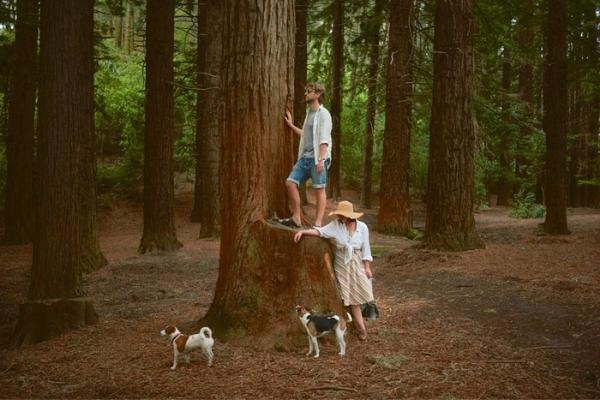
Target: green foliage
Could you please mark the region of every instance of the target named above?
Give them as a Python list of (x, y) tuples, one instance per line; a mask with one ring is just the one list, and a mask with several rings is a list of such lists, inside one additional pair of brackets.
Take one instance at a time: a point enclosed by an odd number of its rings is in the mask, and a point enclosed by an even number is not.
[(535, 203), (535, 196), (533, 193), (521, 191), (514, 196), (513, 207), (510, 214), (512, 217), (524, 219), (535, 218), (541, 218), (545, 216), (546, 210), (544, 206), (540, 204)]
[[(108, 189), (110, 185), (106, 186), (111, 180), (103, 180), (107, 176), (119, 176), (123, 178), (121, 184), (129, 187), (135, 183), (140, 184), (143, 170), (144, 116), (144, 95), (143, 60), (141, 56), (136, 54), (128, 57), (121, 57), (110, 43), (105, 43), (109, 55), (98, 62), (98, 69), (95, 74), (96, 94), (96, 135), (99, 155), (101, 160), (110, 159), (110, 164), (100, 164), (99, 173), (100, 187)], [(101, 171), (107, 171), (114, 167), (119, 173), (103, 175)]]

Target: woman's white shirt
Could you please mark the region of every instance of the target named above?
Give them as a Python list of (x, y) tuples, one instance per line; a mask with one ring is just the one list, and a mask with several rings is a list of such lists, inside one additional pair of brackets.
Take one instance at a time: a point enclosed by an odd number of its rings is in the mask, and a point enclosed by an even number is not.
[(373, 260), (370, 247), (369, 238), (369, 230), (366, 224), (358, 220), (356, 222), (356, 229), (350, 238), (347, 228), (345, 224), (336, 219), (325, 226), (316, 228), (322, 238), (334, 239), (338, 248), (345, 248), (344, 257), (345, 265), (351, 261), (353, 250), (361, 250), (362, 256), (362, 260), (371, 262)]

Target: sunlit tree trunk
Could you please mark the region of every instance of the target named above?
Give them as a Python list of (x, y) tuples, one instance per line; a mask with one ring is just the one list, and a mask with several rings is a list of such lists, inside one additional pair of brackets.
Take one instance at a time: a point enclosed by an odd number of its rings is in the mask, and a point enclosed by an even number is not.
[(426, 201), (427, 209), (425, 236), (425, 244), (429, 247), (457, 251), (482, 247), (482, 243), (476, 231), (473, 213), (474, 197), (474, 159), (476, 134), (473, 110), (473, 91), (474, 75), (473, 42), (474, 27), (473, 20), (473, 0), (438, 0), (435, 6), (434, 65), (432, 113), (430, 127), (430, 150)]
[(410, 200), (409, 189), (411, 116), (412, 74), (412, 36), (411, 32), (413, 0), (401, 0), (390, 2), (390, 20), (386, 91), (386, 117), (384, 134), (381, 176), (380, 203), (378, 218), (378, 222), (385, 232), (400, 234), (405, 234), (411, 228), (409, 214)]
[(543, 101), (544, 107), (543, 128), (546, 135), (546, 158), (545, 173), (546, 202), (547, 214), (543, 225), (546, 232), (550, 234), (565, 234), (569, 233), (567, 226), (566, 205), (566, 128), (568, 107), (566, 73), (566, 51), (567, 17), (566, 0), (554, 0), (549, 3), (549, 10), (545, 34), (545, 50), (543, 85)]
[(174, 207), (174, 172), (173, 149), (174, 121), (173, 59), (174, 43), (174, 0), (148, 0), (146, 7), (146, 93), (145, 116), (144, 169), (144, 221), (143, 236), (138, 251), (142, 253), (156, 251), (171, 251), (180, 248), (181, 244), (176, 238)]
[(344, 8), (342, 0), (334, 0), (333, 4), (334, 12), (334, 17), (332, 37), (332, 73), (331, 96), (331, 113), (333, 125), (332, 132), (332, 162), (329, 173), (329, 179), (327, 191), (328, 196), (338, 200), (341, 196), (341, 128), (342, 96), (344, 61), (343, 53), (344, 41), (344, 32), (343, 28), (344, 18)]
[(373, 14), (368, 24), (369, 62), (369, 66), (367, 90), (367, 106), (363, 154), (363, 171), (361, 197), (361, 205), (366, 208), (371, 208), (372, 186), (373, 154), (374, 129), (377, 104), (377, 85), (379, 66), (379, 43), (382, 14), (384, 4), (382, 0), (376, 0)]
[(8, 132), (6, 152), (7, 160), (7, 172), (5, 214), (5, 231), (4, 242), (8, 244), (24, 244), (32, 241), (34, 220), (33, 205), (34, 131), (34, 123), (37, 71), (38, 0), (18, 0), (17, 5), (17, 11), (14, 72), (10, 83), (9, 98)]
[(218, 235), (219, 227), (219, 160), (220, 147), (219, 116), (221, 101), (220, 83), (221, 65), (221, 36), (222, 6), (220, 1), (210, 1), (199, 4), (198, 15), (198, 90), (197, 95), (196, 160), (196, 172), (194, 209), (192, 213), (192, 220), (200, 223), (200, 237), (210, 237)]
[(37, 342), (96, 321), (97, 317), (90, 299), (82, 298), (82, 280), (80, 234), (82, 205), (80, 191), (85, 190), (81, 185), (81, 168), (82, 158), (79, 153), (82, 145), (90, 137), (92, 128), (90, 116), (92, 110), (93, 0), (66, 0), (61, 2), (43, 1), (41, 7), (39, 120), (38, 128), (36, 230), (33, 249), (33, 260), (28, 302), (20, 306), (19, 320), (12, 342), (17, 345)]
[(275, 213), (281, 215), (287, 207), (287, 199), (283, 184), (293, 159), (293, 140), (281, 116), (293, 96), (294, 34), (294, 0), (228, 0), (223, 2), (224, 10), (223, 86), (224, 99), (222, 133), (221, 181), (221, 245), (219, 274), (213, 301), (207, 314), (199, 324), (209, 325), (226, 340), (251, 335), (253, 344), (275, 345), (279, 348), (290, 346), (297, 340), (304, 340), (298, 325), (290, 323), (290, 314), (298, 303), (341, 311), (336, 295), (335, 282), (331, 274), (331, 257), (327, 244), (319, 238), (309, 238), (300, 244), (293, 244), (293, 231), (266, 221)]

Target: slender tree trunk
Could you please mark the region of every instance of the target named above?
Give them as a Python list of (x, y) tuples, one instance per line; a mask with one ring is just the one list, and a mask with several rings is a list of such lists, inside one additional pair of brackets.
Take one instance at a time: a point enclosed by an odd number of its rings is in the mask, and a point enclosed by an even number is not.
[(96, 321), (97, 316), (89, 299), (82, 298), (80, 229), (81, 201), (81, 146), (91, 134), (90, 113), (92, 86), (93, 0), (66, 0), (61, 2), (43, 2), (41, 7), (40, 76), (37, 175), (36, 232), (34, 241), (29, 302), (21, 306), (19, 320), (12, 342), (16, 345), (34, 343)]
[(123, 40), (122, 42), (124, 25), (123, 21), (124, 21), (122, 14), (118, 16), (114, 16), (113, 19), (113, 23), (115, 27), (114, 36), (114, 43), (117, 48), (122, 49)]
[[(568, 112), (567, 130), (569, 137), (567, 146), (568, 150), (569, 158), (567, 166), (567, 174), (566, 178), (567, 186), (567, 204), (572, 207), (579, 207), (581, 203), (580, 189), (578, 182), (581, 166), (585, 161), (583, 151), (583, 141), (584, 135), (583, 131), (584, 125), (582, 90), (580, 79), (583, 77), (575, 77), (575, 81), (569, 90), (568, 101), (569, 105)], [(576, 61), (582, 63), (581, 58)]]
[(333, 125), (332, 132), (332, 161), (329, 173), (329, 180), (327, 190), (328, 197), (332, 197), (337, 200), (341, 197), (341, 135), (342, 92), (343, 82), (344, 60), (343, 54), (344, 40), (344, 32), (343, 28), (344, 18), (344, 10), (342, 0), (334, 0), (334, 17), (332, 37), (332, 62), (331, 113)]
[[(586, 95), (585, 108), (584, 114), (585, 122), (584, 132), (585, 136), (585, 151), (586, 163), (583, 172), (585, 180), (591, 180), (595, 179), (600, 183), (600, 152), (599, 129), (600, 105), (600, 85), (597, 81)], [(599, 57), (600, 49), (598, 45), (598, 18), (596, 14), (596, 7), (591, 3), (586, 13), (587, 39), (588, 45), (584, 47), (587, 49), (588, 70), (593, 73), (600, 70)], [(600, 207), (600, 185), (586, 185), (584, 193), (583, 205), (590, 207)]]
[(383, 145), (380, 198), (380, 205), (378, 217), (378, 222), (385, 232), (398, 234), (406, 234), (411, 227), (409, 209), (410, 205), (409, 186), (410, 152), (412, 76), (412, 35), (411, 30), (412, 22), (413, 0), (402, 0), (390, 2), (390, 17), (388, 63), (386, 94), (386, 116)]
[(383, 0), (375, 0), (374, 12), (368, 27), (369, 56), (370, 56), (367, 91), (367, 106), (363, 155), (363, 174), (361, 196), (361, 203), (364, 208), (371, 208), (372, 186), (373, 153), (374, 129), (377, 104), (377, 85), (379, 66), (379, 43), (382, 14), (384, 5)]
[[(510, 150), (512, 142), (512, 133), (508, 128), (501, 132), (499, 155), (500, 175), (497, 185), (497, 194), (498, 196), (497, 205), (502, 206), (507, 206), (511, 200), (512, 194), (512, 186), (510, 178), (512, 174), (511, 167), (511, 159)], [(502, 116), (506, 125), (510, 124), (510, 106), (509, 95), (511, 91), (512, 77), (512, 66), (510, 62), (510, 55), (506, 47), (503, 53), (502, 76), (502, 80), (501, 84), (502, 88)]]
[(429, 247), (457, 251), (482, 247), (483, 245), (476, 231), (473, 213), (474, 195), (474, 160), (476, 133), (473, 109), (473, 88), (474, 74), (473, 41), (474, 28), (473, 19), (473, 0), (438, 0), (435, 7), (434, 64), (434, 78), (432, 112), (430, 128), (430, 151), (426, 202), (427, 206), (425, 237), (425, 244)]
[(566, 137), (567, 109), (566, 58), (567, 11), (566, 0), (554, 0), (549, 3), (549, 11), (545, 34), (546, 38), (543, 83), (544, 92), (543, 97), (544, 108), (543, 127), (546, 134), (546, 180), (545, 184), (546, 190), (545, 198), (547, 210), (546, 218), (543, 225), (546, 232), (550, 234), (565, 234), (569, 233), (567, 226), (566, 205)]
[(147, 35), (146, 62), (145, 146), (144, 151), (144, 224), (143, 235), (139, 249), (140, 253), (155, 251), (171, 251), (180, 248), (181, 244), (176, 238), (174, 207), (174, 175), (173, 146), (174, 124), (173, 56), (174, 46), (174, 0), (148, 0), (146, 8), (146, 31)]
[(276, 211), (280, 216), (287, 207), (287, 196), (282, 185), (293, 157), (292, 139), (281, 117), (288, 104), (288, 99), (293, 99), (294, 31), (294, 1), (270, 0), (225, 0), (223, 86), (224, 99), (222, 136), (221, 178), (221, 246), (219, 275), (213, 302), (204, 320), (199, 322), (219, 331), (222, 338), (228, 339), (252, 336), (252, 343), (287, 348), (300, 340), (305, 341), (298, 324), (291, 324), (289, 318), (294, 306), (300, 302), (341, 311), (335, 292), (335, 284), (329, 269), (331, 259), (327, 244), (320, 239), (311, 238), (297, 245), (292, 242), (293, 231), (264, 222)]
[(217, 1), (211, 1), (204, 3), (200, 3), (198, 11), (198, 84), (199, 90), (197, 95), (196, 170), (195, 203), (191, 219), (201, 223), (199, 237), (212, 237), (218, 235), (219, 227), (219, 149), (220, 144), (219, 117), (221, 101), (220, 84), (221, 64), (221, 33), (219, 29), (222, 19), (222, 12), (221, 3)]
[[(309, 0), (296, 0), (295, 9), (296, 28), (295, 41), (295, 65), (294, 70), (295, 76), (294, 95), (295, 93), (293, 114), (294, 118), (294, 124), (299, 127), (303, 126), (304, 120), (306, 113), (306, 104), (304, 94), (304, 87), (307, 82), (307, 17), (309, 4)], [(306, 184), (304, 183), (299, 188), (300, 192), (301, 202), (304, 205), (308, 204), (306, 189)], [(294, 148), (299, 147), (299, 136), (294, 133)]]
[[(519, 97), (522, 103), (524, 120), (527, 122), (520, 126), (520, 135), (517, 141), (516, 146), (515, 173), (520, 185), (526, 181), (529, 175), (537, 171), (531, 171), (533, 163), (531, 159), (525, 155), (529, 150), (529, 139), (532, 134), (532, 128), (530, 122), (533, 118), (534, 105), (533, 84), (534, 84), (533, 73), (532, 54), (534, 53), (533, 44), (534, 39), (532, 15), (533, 15), (533, 0), (526, 0), (524, 9), (519, 19), (518, 41), (520, 65), (519, 67), (518, 88)], [(523, 189), (517, 187), (517, 191)]]
[(24, 244), (32, 241), (34, 220), (33, 205), (34, 128), (34, 118), (35, 108), (37, 72), (38, 0), (18, 0), (17, 5), (17, 13), (15, 47), (15, 58), (14, 73), (10, 83), (10, 90), (7, 145), (7, 178), (5, 212), (5, 233), (4, 242), (8, 244)]

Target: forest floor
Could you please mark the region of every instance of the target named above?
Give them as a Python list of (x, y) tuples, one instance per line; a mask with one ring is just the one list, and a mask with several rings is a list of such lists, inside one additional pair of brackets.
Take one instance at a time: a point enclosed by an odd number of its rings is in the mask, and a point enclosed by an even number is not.
[[(192, 199), (189, 192), (177, 197), (177, 230), (184, 247), (174, 254), (140, 255), (136, 253), (142, 230), (142, 205), (114, 200), (101, 208), (99, 219), (101, 246), (110, 264), (85, 277), (85, 287), (101, 317), (98, 323), (33, 346), (8, 350), (7, 343), (18, 314), (18, 304), (26, 299), (31, 261), (31, 246), (2, 246), (0, 254), (0, 398), (171, 398), (178, 397), (211, 399), (274, 398), (433, 398), (445, 400), (467, 398), (600, 398), (600, 210), (569, 209), (570, 235), (554, 237), (540, 235), (536, 227), (542, 220), (520, 220), (509, 217), (508, 208), (493, 208), (476, 212), (477, 228), (487, 245), (485, 249), (456, 253), (436, 252), (412, 247), (416, 242), (372, 232), (371, 239), (374, 255), (374, 290), (382, 318), (368, 324), (369, 339), (361, 343), (351, 330), (347, 336), (347, 357), (338, 357), (334, 339), (320, 338), (321, 358), (305, 357), (306, 347), (290, 352), (267, 351), (220, 341), (216, 331), (215, 364), (210, 369), (200, 354), (193, 354), (191, 364), (181, 364), (176, 371), (171, 371), (172, 353), (167, 341), (158, 332), (167, 324), (198, 320), (210, 306), (218, 271), (218, 240), (196, 240), (199, 225), (187, 221)], [(415, 226), (423, 226), (422, 209), (415, 209)], [(374, 222), (375, 210), (364, 217), (367, 223)], [(289, 324), (299, 324), (291, 311)]]

